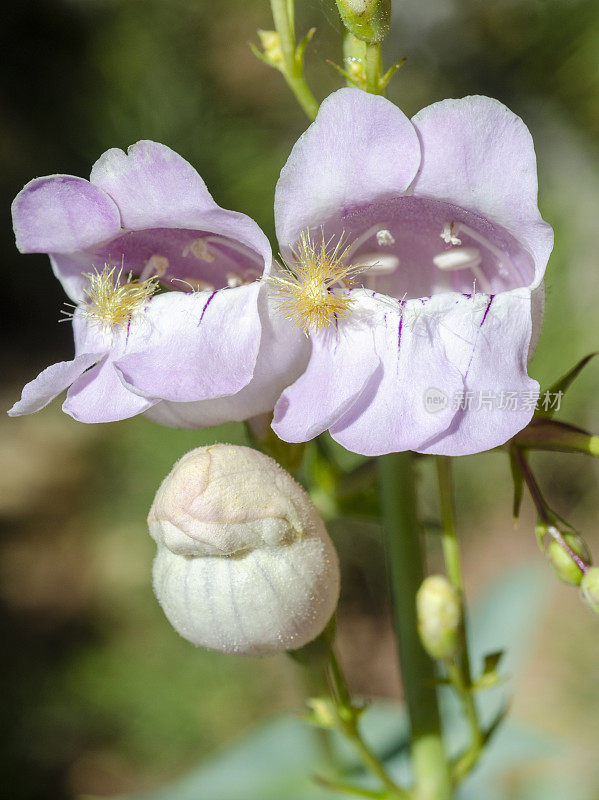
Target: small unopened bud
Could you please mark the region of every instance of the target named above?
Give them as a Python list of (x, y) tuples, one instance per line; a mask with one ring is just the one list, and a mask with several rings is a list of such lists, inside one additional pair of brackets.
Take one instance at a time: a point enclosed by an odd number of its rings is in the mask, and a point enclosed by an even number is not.
[(582, 599), (595, 613), (599, 614), (599, 567), (590, 567), (582, 578), (580, 585)]
[(434, 575), (426, 578), (421, 585), (416, 596), (418, 627), (420, 638), (425, 649), (433, 659), (445, 659), (452, 658), (457, 653), (459, 646), (459, 630), (461, 622), (461, 603), (458, 591), (443, 575)]
[(248, 447), (219, 444), (194, 449), (177, 462), (157, 492), (148, 517), (149, 530), (158, 547), (153, 569), (155, 594), (173, 627), (193, 644), (228, 653), (263, 655), (302, 647), (323, 631), (334, 612), (339, 595), (339, 569), (336, 553), (322, 521), (304, 490), (273, 459)]
[(336, 0), (339, 12), (346, 28), (357, 38), (368, 43), (378, 43), (383, 39), (389, 29), (391, 18), (391, 0)]
[[(571, 554), (562, 546), (558, 540), (552, 539), (547, 549), (547, 555), (557, 576), (566, 583), (577, 586), (581, 583), (583, 573)], [(562, 537), (568, 547), (587, 564), (590, 563), (591, 557), (586, 545), (582, 539), (578, 534), (562, 533)]]
[(284, 61), (280, 38), (279, 34), (275, 31), (269, 30), (257, 30), (263, 50), (263, 55), (268, 62), (274, 66), (278, 67), (283, 65)]

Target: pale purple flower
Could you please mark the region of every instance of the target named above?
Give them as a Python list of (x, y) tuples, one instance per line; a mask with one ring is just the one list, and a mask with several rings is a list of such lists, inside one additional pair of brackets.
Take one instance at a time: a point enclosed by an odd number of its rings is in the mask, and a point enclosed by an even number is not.
[(345, 266), (372, 265), (351, 287), (327, 289), (330, 294), (351, 299), (347, 311), (331, 316), (329, 325), (311, 325), (304, 295), (293, 309), (288, 292), (279, 309), (295, 321), (305, 312), (304, 327), (312, 340), (312, 354), (304, 374), (284, 391), (275, 408), (273, 428), (285, 441), (305, 441), (328, 429), (335, 440), (353, 452), (372, 455), (409, 449), (426, 453), (457, 455), (484, 450), (502, 444), (530, 421), (538, 394), (538, 383), (527, 376), (527, 362), (537, 336), (543, 305), (543, 276), (553, 241), (552, 229), (542, 220), (537, 205), (536, 161), (531, 135), (523, 122), (497, 100), (477, 96), (434, 103), (410, 120), (388, 100), (349, 88), (335, 92), (322, 105), (316, 120), (296, 143), (278, 182), (275, 201), (276, 228), (282, 252), (297, 276), (308, 245), (315, 258), (325, 247), (334, 262), (332, 248), (342, 240)]
[[(258, 278), (273, 265), (270, 244), (256, 223), (245, 215), (218, 207), (194, 167), (166, 146), (142, 140), (124, 152), (113, 148), (102, 155), (92, 169), (90, 181), (64, 174), (35, 179), (25, 186), (12, 205), (17, 244), (22, 252), (48, 252), (54, 271), (73, 302), (75, 359), (50, 366), (24, 388), (22, 398), (9, 412), (12, 416), (37, 411), (68, 387), (64, 410), (83, 423), (113, 421), (144, 412), (158, 422), (183, 427), (201, 427), (260, 414), (272, 408), (282, 388), (300, 373), (306, 347), (288, 322), (269, 312), (269, 298)], [(155, 294), (158, 286), (172, 291)]]

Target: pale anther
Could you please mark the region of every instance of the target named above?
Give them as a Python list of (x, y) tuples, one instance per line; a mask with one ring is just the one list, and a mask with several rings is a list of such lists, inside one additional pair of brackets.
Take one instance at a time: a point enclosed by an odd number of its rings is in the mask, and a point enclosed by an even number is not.
[(153, 274), (159, 277), (163, 277), (167, 274), (169, 266), (169, 261), (165, 256), (154, 254), (147, 260), (146, 266), (149, 275)]
[(214, 261), (215, 257), (214, 254), (209, 247), (204, 238), (200, 237), (192, 241), (184, 247), (182, 254), (184, 257), (189, 255), (190, 253), (199, 260), (210, 262)]
[(379, 246), (389, 246), (395, 243), (395, 239), (391, 233), (388, 229), (380, 229), (376, 234), (377, 242)]
[(460, 245), (463, 241), (454, 233), (455, 221), (450, 223), (445, 223), (441, 232), (440, 237), (447, 243), (455, 246)]
[(227, 284), (229, 288), (235, 288), (243, 285), (244, 283), (243, 278), (238, 274), (233, 272), (229, 272), (226, 276), (227, 280)]

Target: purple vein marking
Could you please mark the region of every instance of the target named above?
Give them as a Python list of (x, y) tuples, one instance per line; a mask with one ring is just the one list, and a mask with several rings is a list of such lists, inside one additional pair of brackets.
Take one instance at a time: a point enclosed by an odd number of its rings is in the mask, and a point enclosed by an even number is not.
[(479, 329), (476, 333), (476, 335), (469, 361), (464, 378), (468, 376), (469, 372), (474, 356), (481, 328), (485, 321), (492, 303), (495, 295), (490, 295), (489, 300), (479, 327)]
[(401, 341), (402, 330), (403, 322), (403, 316), (400, 316), (398, 328), (398, 337), (397, 342), (398, 350), (399, 352)]
[(485, 321), (490, 308), (495, 296), (496, 295), (490, 295), (488, 304), (485, 311), (482, 319), (480, 325), (481, 328)]
[(214, 291), (207, 300), (202, 311), (199, 322), (198, 323), (198, 328), (201, 323), (203, 319), (205, 313), (209, 305), (213, 299), (217, 292), (218, 291)]

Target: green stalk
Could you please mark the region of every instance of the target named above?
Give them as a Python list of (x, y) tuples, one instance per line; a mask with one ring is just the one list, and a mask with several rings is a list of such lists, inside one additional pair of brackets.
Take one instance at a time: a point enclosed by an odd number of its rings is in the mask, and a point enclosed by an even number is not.
[(375, 94), (380, 94), (381, 57), (381, 43), (366, 44), (364, 65), (366, 80), (366, 91)]
[(442, 546), (448, 578), (459, 594), (462, 612), (459, 634), (460, 648), (458, 655), (446, 664), (450, 680), (461, 701), (463, 710), (469, 724), (471, 739), (470, 748), (460, 760), (458, 771), (460, 777), (475, 764), (484, 746), (484, 734), (481, 728), (472, 685), (471, 669), (467, 638), (465, 595), (460, 555), (456, 529), (452, 468), (451, 459), (446, 456), (437, 456), (436, 461), (442, 522), (443, 526)]
[(407, 792), (398, 786), (390, 777), (380, 759), (374, 754), (363, 740), (358, 727), (358, 717), (355, 712), (345, 680), (332, 646), (331, 645), (329, 657), (329, 665), (331, 681), (332, 699), (336, 702), (339, 728), (353, 744), (365, 768), (379, 779), (384, 787), (385, 791), (382, 796), (388, 799), (403, 800), (409, 796)]
[(443, 742), (435, 683), (435, 666), (422, 647), (417, 630), (415, 597), (424, 577), (423, 555), (420, 538), (421, 532), (417, 517), (415, 479), (411, 452), (385, 455), (379, 458), (379, 479), (389, 567), (392, 605), (401, 666), (402, 679), (411, 725), (411, 749), (415, 783), (413, 800), (451, 800), (452, 794), (451, 778)]
[(348, 76), (348, 85), (353, 86), (358, 85), (369, 93), (381, 94), (381, 43), (368, 43), (358, 38), (349, 31), (345, 33), (343, 46), (344, 64), (346, 72), (351, 76), (352, 65), (359, 65), (360, 69), (353, 75), (351, 81)]
[(319, 104), (307, 84), (303, 72), (303, 58), (302, 47), (296, 48), (294, 17), (294, 0), (270, 0), (272, 13), (275, 29), (279, 35), (283, 61), (283, 67), (281, 71), (289, 87), (294, 94), (300, 105), (310, 119), (314, 120), (318, 112)]

